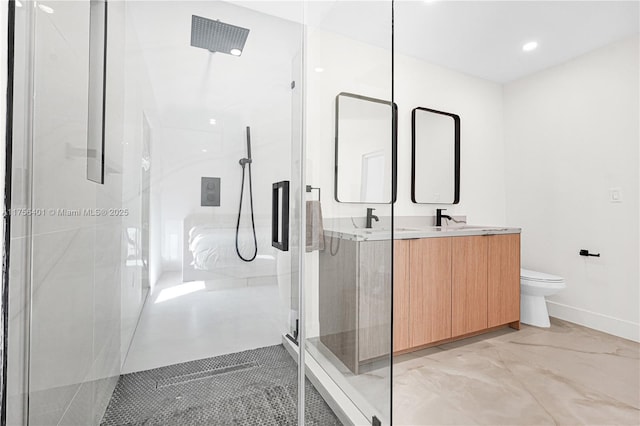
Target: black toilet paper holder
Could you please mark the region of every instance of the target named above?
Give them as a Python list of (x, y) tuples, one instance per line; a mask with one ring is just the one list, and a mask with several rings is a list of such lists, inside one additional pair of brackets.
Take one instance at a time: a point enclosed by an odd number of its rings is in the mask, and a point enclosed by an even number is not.
[(589, 250), (585, 249), (581, 249), (579, 252), (579, 255), (582, 256), (600, 257), (600, 253), (594, 254), (596, 253), (589, 253)]

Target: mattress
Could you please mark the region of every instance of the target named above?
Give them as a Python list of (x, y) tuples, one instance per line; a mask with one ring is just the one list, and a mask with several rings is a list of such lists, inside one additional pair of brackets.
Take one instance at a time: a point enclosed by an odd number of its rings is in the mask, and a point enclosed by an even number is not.
[[(191, 265), (195, 270), (212, 271), (235, 277), (247, 277), (269, 275), (275, 275), (276, 269), (275, 251), (271, 245), (270, 234), (270, 228), (256, 228), (258, 251), (255, 261), (249, 262), (242, 261), (236, 253), (235, 238), (236, 232), (235, 228), (223, 228), (206, 225), (196, 225), (189, 229), (188, 247), (192, 257)], [(240, 252), (246, 259), (254, 254), (254, 243), (251, 229), (240, 229), (238, 244)]]

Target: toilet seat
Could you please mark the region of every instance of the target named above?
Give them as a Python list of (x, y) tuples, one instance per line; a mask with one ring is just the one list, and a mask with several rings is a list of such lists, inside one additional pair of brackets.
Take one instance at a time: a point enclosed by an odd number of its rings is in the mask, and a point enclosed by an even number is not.
[[(534, 287), (541, 290), (561, 290), (566, 288), (566, 284), (562, 281), (558, 281), (548, 282), (541, 281), (529, 280), (522, 278), (521, 281), (521, 286)], [(531, 291), (530, 289), (526, 291)]]
[(561, 283), (565, 280), (561, 277), (541, 272), (528, 270), (526, 269), (521, 269), (521, 275), (520, 273), (521, 280), (524, 280), (532, 282), (543, 283)]

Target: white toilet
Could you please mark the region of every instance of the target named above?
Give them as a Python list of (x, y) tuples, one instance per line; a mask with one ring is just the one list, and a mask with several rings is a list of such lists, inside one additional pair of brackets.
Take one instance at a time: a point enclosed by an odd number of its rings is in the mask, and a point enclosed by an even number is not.
[(549, 274), (525, 269), (521, 269), (521, 297), (520, 322), (539, 327), (550, 327), (549, 316), (545, 300), (545, 296), (553, 295), (567, 287), (563, 278)]

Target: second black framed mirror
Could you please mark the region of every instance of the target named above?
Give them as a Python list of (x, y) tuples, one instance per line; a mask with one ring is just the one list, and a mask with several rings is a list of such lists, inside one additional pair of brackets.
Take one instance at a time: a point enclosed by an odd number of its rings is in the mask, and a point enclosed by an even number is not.
[(413, 203), (428, 204), (457, 204), (460, 200), (460, 117), (455, 114), (423, 107), (417, 107), (412, 110), (412, 147), (411, 198)]

